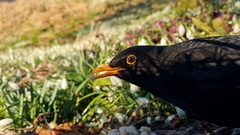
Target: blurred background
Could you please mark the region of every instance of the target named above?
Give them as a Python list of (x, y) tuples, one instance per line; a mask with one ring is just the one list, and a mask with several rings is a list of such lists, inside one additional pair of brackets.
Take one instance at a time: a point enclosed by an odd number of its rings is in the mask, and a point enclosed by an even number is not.
[[(110, 61), (112, 57), (125, 48), (136, 45), (168, 45), (199, 37), (229, 35), (240, 35), (240, 0), (160, 0), (156, 1), (152, 0), (120, 0), (116, 1), (108, 0), (35, 0), (28, 1), (20, 0), (0, 0), (0, 96), (0, 124), (0, 128), (6, 131), (25, 133), (28, 132), (34, 132), (39, 133), (39, 128), (44, 130), (53, 129), (64, 129), (75, 132), (73, 125), (77, 127), (77, 131), (87, 133), (96, 133), (122, 125), (132, 123), (144, 119), (146, 123), (150, 124), (156, 121), (155, 117), (161, 117), (162, 122), (169, 116), (179, 117), (174, 106), (144, 91), (133, 85), (113, 77), (94, 81), (89, 80), (89, 75), (93, 69)], [(64, 123), (63, 127), (58, 126)]]

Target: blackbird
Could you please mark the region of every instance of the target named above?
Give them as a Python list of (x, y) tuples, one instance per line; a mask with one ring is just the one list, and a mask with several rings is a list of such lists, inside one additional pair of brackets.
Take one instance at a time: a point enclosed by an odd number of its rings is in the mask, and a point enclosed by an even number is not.
[(227, 36), (209, 37), (194, 39), (168, 46), (134, 46), (124, 50), (115, 56), (109, 64), (98, 68), (91, 73), (92, 79), (96, 79), (111, 76), (116, 76), (124, 80), (134, 84), (175, 105), (181, 108), (191, 115), (200, 120), (202, 120), (222, 126), (235, 127), (240, 127), (240, 36)]

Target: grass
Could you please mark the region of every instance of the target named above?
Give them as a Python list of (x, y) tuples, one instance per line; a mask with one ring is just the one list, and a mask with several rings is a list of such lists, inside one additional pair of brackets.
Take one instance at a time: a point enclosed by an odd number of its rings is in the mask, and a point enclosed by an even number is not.
[[(201, 1), (203, 5), (197, 6), (189, 7), (187, 11), (179, 3), (177, 8), (173, 10), (174, 2), (167, 5), (161, 4), (153, 4), (147, 7), (145, 3), (134, 1), (130, 4), (125, 2), (111, 3), (104, 4), (102, 8), (90, 11), (85, 10), (87, 2), (73, 0), (72, 3), (62, 2), (58, 8), (50, 10), (46, 16), (50, 16), (54, 12), (59, 12), (62, 6), (63, 12), (56, 14), (53, 18), (60, 15), (67, 15), (63, 22), (59, 21), (52, 21), (54, 27), (50, 27), (52, 20), (45, 20), (47, 25), (39, 25), (42, 29), (38, 29), (34, 26), (30, 31), (28, 27), (20, 27), (20, 25), (28, 25), (32, 27), (34, 23), (28, 14), (24, 12), (22, 18), (29, 21), (28, 23), (18, 18), (11, 20), (12, 24), (2, 25), (2, 28), (9, 28), (9, 30), (1, 34), (1, 40), (2, 51), (0, 57), (0, 65), (5, 65), (0, 67), (0, 119), (11, 117), (13, 120), (12, 128), (36, 127), (37, 125), (44, 126), (48, 126), (48, 123), (61, 123), (70, 121), (74, 124), (82, 122), (89, 126), (92, 125), (102, 127), (104, 122), (113, 121), (117, 121), (125, 123), (132, 113), (138, 110), (136, 118), (159, 115), (165, 116), (175, 112), (174, 108), (168, 104), (148, 93), (137, 88), (131, 92), (133, 86), (126, 82), (113, 78), (109, 78), (93, 81), (89, 80), (89, 74), (93, 69), (110, 61), (113, 56), (123, 49), (136, 44), (150, 44), (157, 45), (166, 43), (171, 44), (196, 37), (240, 34), (239, 27), (239, 7), (229, 5), (234, 5), (235, 1), (229, 1), (225, 4), (219, 3), (219, 11), (220, 15), (213, 17), (213, 6), (204, 7), (210, 3)], [(92, 25), (84, 25), (76, 26), (80, 18), (76, 14), (82, 8), (87, 14), (82, 19), (87, 22), (96, 19)], [(10, 12), (14, 12), (33, 9), (31, 5), (36, 5), (36, 1), (31, 1), (29, 5), (23, 6), (23, 1), (15, 1), (22, 7)], [(55, 1), (49, 4), (43, 3), (37, 3), (44, 8), (57, 6), (60, 1)], [(140, 108), (139, 97), (145, 97), (148, 101), (147, 105)], [(69, 42), (63, 45), (60, 43), (66, 36)], [(4, 38), (9, 36), (8, 32), (13, 33), (9, 40)], [(114, 9), (103, 8), (112, 4)], [(78, 5), (69, 11), (68, 8), (74, 5)], [(36, 16), (40, 14), (35, 13), (32, 17), (36, 20)], [(10, 28), (14, 23), (18, 28)], [(6, 7), (1, 10), (6, 12), (8, 8)], [(50, 39), (54, 42), (48, 42), (51, 40), (42, 40), (46, 38)], [(106, 13), (106, 15), (98, 15), (101, 13)], [(41, 7), (36, 7), (38, 12)], [(46, 116), (47, 123), (43, 120)], [(43, 17), (39, 23), (43, 23)], [(157, 11), (158, 7), (163, 10)], [(13, 3), (9, 3), (11, 8)], [(27, 29), (26, 34), (23, 30)], [(44, 16), (45, 12), (41, 14)], [(5, 22), (3, 19), (1, 23)]]
[[(55, 0), (49, 1), (45, 0), (40, 2), (41, 1), (34, 0), (26, 3), (25, 1), (21, 0), (10, 2), (0, 2), (0, 15), (2, 19), (0, 19), (0, 31), (2, 31), (0, 34), (0, 50), (4, 50), (8, 48), (15, 48), (33, 46), (39, 47), (40, 46), (48, 46), (52, 44), (62, 44), (69, 43), (74, 41), (77, 34), (83, 35), (87, 34), (96, 26), (97, 26), (105, 20), (113, 18), (117, 16), (122, 16), (124, 12), (129, 13), (133, 12), (137, 12), (142, 13), (141, 7), (145, 6), (145, 10), (151, 8), (151, 5), (146, 4), (146, 2), (142, 2), (137, 0), (126, 2), (124, 0), (120, 0), (116, 2), (112, 2), (108, 0), (100, 2), (79, 0)], [(82, 29), (88, 30), (84, 32), (82, 31), (78, 31)], [(160, 8), (154, 8), (155, 10)]]

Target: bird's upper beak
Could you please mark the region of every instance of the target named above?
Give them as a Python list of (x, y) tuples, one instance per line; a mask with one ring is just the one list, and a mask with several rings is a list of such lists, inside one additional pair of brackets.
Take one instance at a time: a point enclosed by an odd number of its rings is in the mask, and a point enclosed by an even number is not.
[(102, 66), (98, 68), (95, 69), (95, 71), (94, 69), (90, 75), (90, 79), (94, 80), (97, 79), (110, 76), (117, 75), (119, 74), (119, 71), (124, 70), (124, 68), (118, 67), (110, 67), (109, 65), (105, 65), (103, 66)]

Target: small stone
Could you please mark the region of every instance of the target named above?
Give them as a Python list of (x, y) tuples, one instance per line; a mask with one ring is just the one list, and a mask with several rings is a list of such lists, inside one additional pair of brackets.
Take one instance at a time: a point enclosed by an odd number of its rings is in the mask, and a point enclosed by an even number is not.
[(126, 116), (124, 114), (120, 113), (115, 113), (115, 115), (113, 115), (117, 118), (120, 123), (124, 123), (123, 122), (126, 118)]
[(155, 117), (155, 121), (160, 121), (161, 119), (161, 115), (160, 117), (159, 115)]
[(154, 132), (150, 132), (149, 135), (158, 135)]
[(146, 131), (147, 132), (151, 132), (151, 128), (145, 126), (141, 126), (140, 130), (141, 132)]
[(118, 129), (113, 129), (109, 131), (108, 134), (109, 135), (120, 135), (120, 131), (119, 133)]
[(151, 117), (147, 117), (146, 120), (146, 121), (150, 126), (152, 123), (152, 118)]
[(128, 127), (127, 126), (123, 126), (119, 128), (120, 135), (128, 135), (127, 130)]
[(139, 135), (138, 131), (137, 131), (136, 127), (132, 126), (130, 126), (126, 128), (126, 130), (128, 134), (129, 135)]
[(131, 125), (131, 126), (128, 127), (136, 130), (138, 129), (136, 127)]
[(150, 134), (146, 131), (143, 131), (139, 134), (142, 135), (148, 135)]
[(145, 97), (139, 97), (137, 100), (137, 102), (141, 105), (146, 104), (150, 101)]
[(2, 128), (12, 123), (13, 121), (14, 120), (10, 118), (7, 118), (0, 120), (0, 128)]
[(173, 113), (172, 115), (170, 115), (165, 119), (164, 123), (166, 124), (170, 124), (172, 120), (176, 117)]

